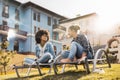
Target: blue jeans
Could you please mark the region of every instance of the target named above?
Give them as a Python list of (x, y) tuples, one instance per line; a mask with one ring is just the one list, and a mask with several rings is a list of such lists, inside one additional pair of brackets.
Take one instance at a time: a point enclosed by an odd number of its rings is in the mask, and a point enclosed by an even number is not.
[[(46, 54), (42, 54), (44, 55), (42, 56), (38, 59), (36, 60), (40, 63), (46, 63), (52, 58), (54, 57), (51, 57), (50, 53), (44, 53)], [(35, 59), (31, 58), (25, 58), (24, 61), (26, 63), (31, 64), (35, 62)]]
[[(72, 42), (71, 45), (71, 47), (69, 51), (65, 51), (61, 54), (63, 58), (68, 58), (73, 61), (74, 57), (79, 58), (83, 57), (82, 56), (83, 50), (83, 48), (80, 44), (76, 42)], [(90, 58), (93, 56), (89, 54), (91, 53), (87, 53), (87, 57)]]

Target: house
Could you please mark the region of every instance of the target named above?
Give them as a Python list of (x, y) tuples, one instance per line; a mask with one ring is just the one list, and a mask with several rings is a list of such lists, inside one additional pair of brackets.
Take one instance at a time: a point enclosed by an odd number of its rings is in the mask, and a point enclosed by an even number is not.
[[(56, 13), (47, 9), (36, 4), (31, 2), (21, 3), (19, 1), (13, 0), (0, 0), (0, 41), (1, 43), (4, 38), (8, 40), (10, 44), (7, 49), (10, 50), (15, 50), (22, 53), (34, 53), (35, 51), (35, 34), (38, 30), (43, 29), (47, 29), (50, 34), (50, 40), (53, 44), (55, 49), (56, 49), (57, 53), (62, 49), (61, 42), (58, 41), (58, 31), (54, 32), (53, 32), (55, 28), (52, 26), (59, 24), (59, 21), (67, 18)], [(54, 39), (56, 40), (53, 40)]]
[[(109, 30), (109, 32), (105, 32), (105, 34), (103, 30), (103, 33), (101, 30), (101, 33), (97, 32), (98, 30), (96, 30), (96, 26), (99, 30), (100, 28), (101, 27), (103, 28), (106, 27), (106, 26), (100, 26), (97, 24), (100, 17), (97, 13), (90, 13), (85, 15), (74, 17), (76, 18), (66, 19), (59, 22), (61, 23), (57, 26), (61, 27), (65, 27), (66, 29), (66, 33), (60, 33), (59, 35), (59, 39), (63, 44), (63, 46), (67, 45), (69, 46), (72, 39), (64, 37), (66, 36), (67, 33), (68, 35), (68, 28), (72, 25), (79, 25), (81, 30), (80, 31), (86, 34), (88, 37), (92, 46), (94, 47), (95, 46), (106, 45), (109, 39), (113, 37), (111, 36), (119, 35), (120, 33), (120, 28), (119, 24), (120, 25), (119, 23), (112, 26), (112, 30)], [(116, 37), (119, 39), (120, 39), (120, 38)]]
[(94, 33), (95, 33), (93, 29), (97, 26), (96, 25), (95, 23), (98, 17), (99, 16), (95, 13), (89, 13), (91, 14), (81, 15), (83, 16), (78, 16), (74, 18), (63, 20), (59, 22), (61, 23), (57, 26), (61, 27), (65, 27), (66, 29), (66, 33), (65, 34), (63, 33), (59, 34), (59, 39), (63, 44), (64, 45), (69, 45), (67, 46), (71, 45), (69, 44), (71, 41), (71, 39), (69, 38), (64, 37), (66, 36), (67, 33), (68, 35), (68, 28), (72, 25), (79, 25), (80, 27), (80, 31), (85, 33), (88, 37), (90, 40), (92, 45), (96, 45), (98, 43), (93, 40), (96, 40), (92, 38), (96, 36), (95, 35)]

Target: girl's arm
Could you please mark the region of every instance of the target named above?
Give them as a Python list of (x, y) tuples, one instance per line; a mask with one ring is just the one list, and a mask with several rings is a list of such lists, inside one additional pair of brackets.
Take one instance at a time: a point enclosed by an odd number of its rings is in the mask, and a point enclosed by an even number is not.
[(40, 50), (38, 46), (36, 46), (35, 50), (35, 54), (37, 58), (40, 58), (40, 55), (39, 57), (40, 53)]
[(52, 43), (49, 43), (49, 50), (50, 52), (53, 56), (55, 59), (55, 54), (54, 49)]

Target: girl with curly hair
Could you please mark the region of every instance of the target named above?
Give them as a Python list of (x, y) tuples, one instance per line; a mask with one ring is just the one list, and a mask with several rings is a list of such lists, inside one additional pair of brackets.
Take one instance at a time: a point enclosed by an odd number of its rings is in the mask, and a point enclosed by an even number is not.
[(53, 45), (48, 41), (49, 39), (48, 32), (45, 30), (40, 30), (36, 33), (35, 37), (36, 43), (36, 49), (35, 47), (36, 51), (36, 55), (39, 59), (37, 60), (42, 63), (47, 62), (48, 62), (48, 60), (56, 58), (55, 57), (55, 53), (54, 52)]
[[(38, 62), (43, 63), (51, 62), (55, 57), (54, 48), (53, 50), (53, 45), (49, 42), (49, 38), (48, 33), (46, 30), (40, 30), (36, 33), (35, 37), (36, 45), (35, 50), (35, 54), (38, 59), (37, 60)], [(29, 63), (33, 63), (34, 62), (33, 59), (28, 58), (24, 60), (26, 61), (25, 62)]]

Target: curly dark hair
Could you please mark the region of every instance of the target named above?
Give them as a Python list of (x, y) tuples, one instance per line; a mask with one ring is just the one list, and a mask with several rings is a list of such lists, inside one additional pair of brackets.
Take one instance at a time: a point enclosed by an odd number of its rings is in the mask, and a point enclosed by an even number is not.
[(47, 42), (49, 39), (48, 32), (45, 30), (39, 30), (35, 35), (36, 44), (37, 42), (38, 44), (41, 43), (41, 39), (42, 35), (46, 34), (47, 36)]

